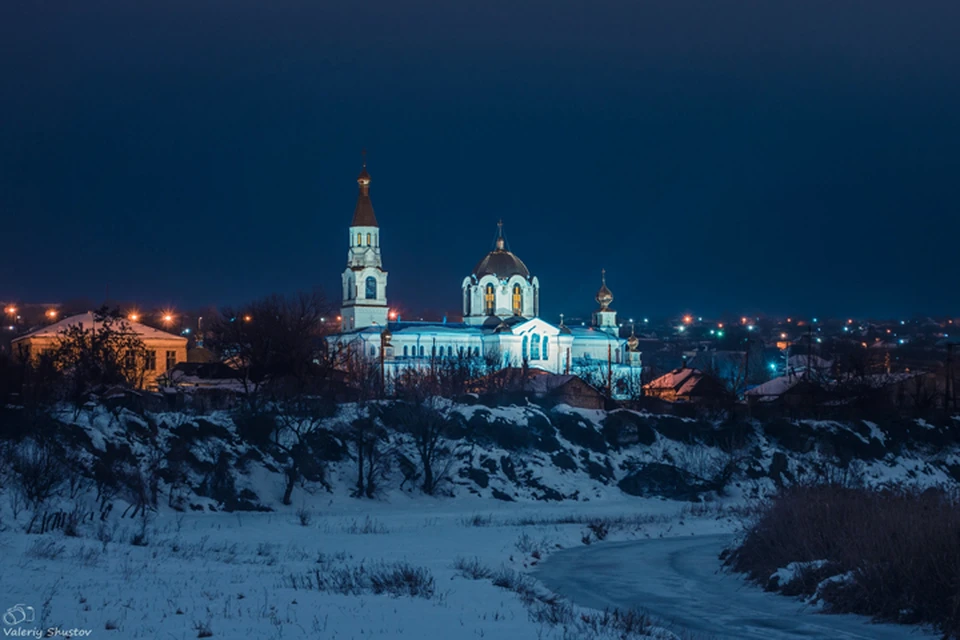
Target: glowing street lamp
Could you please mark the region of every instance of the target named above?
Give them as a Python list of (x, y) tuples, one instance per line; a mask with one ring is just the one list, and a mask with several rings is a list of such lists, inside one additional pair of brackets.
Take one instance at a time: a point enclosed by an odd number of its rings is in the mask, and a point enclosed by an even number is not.
[(17, 311), (17, 309), (15, 306), (11, 305), (11, 306), (6, 307), (5, 312), (9, 315), (15, 315)]
[(162, 319), (164, 323), (168, 325), (172, 322), (174, 318), (172, 314), (168, 312), (163, 314)]
[(243, 318), (244, 322), (251, 322), (252, 320), (252, 316), (250, 315), (245, 315)]
[(57, 315), (57, 311), (55, 309), (51, 309), (46, 312), (47, 319), (48, 317), (51, 321), (52, 320), (56, 319)]
[(134, 312), (133, 312), (128, 315), (128, 319), (131, 321), (135, 322), (139, 321), (140, 317), (138, 313)]

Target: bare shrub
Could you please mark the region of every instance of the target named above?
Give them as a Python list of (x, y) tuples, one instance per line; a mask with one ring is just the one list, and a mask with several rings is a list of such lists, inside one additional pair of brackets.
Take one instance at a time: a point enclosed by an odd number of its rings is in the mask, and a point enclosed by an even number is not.
[(296, 512), (298, 523), (303, 527), (307, 527), (311, 525), (312, 519), (312, 513), (310, 509), (305, 506), (301, 506)]
[(344, 528), (344, 533), (355, 534), (385, 534), (389, 532), (386, 526), (378, 520), (370, 517), (367, 515), (361, 523), (354, 519), (349, 525)]
[(193, 628), (197, 633), (197, 638), (208, 638), (214, 635), (209, 622), (195, 621), (193, 627)]
[(482, 564), (479, 558), (465, 559), (467, 558), (459, 557), (454, 560), (453, 568), (463, 577), (473, 580), (487, 579), (492, 578), (493, 572), (490, 568)]
[(488, 515), (475, 514), (473, 515), (464, 517), (460, 519), (460, 524), (466, 527), (485, 527), (493, 525), (493, 519), (492, 515)]
[(402, 562), (388, 564), (377, 564), (369, 567), (362, 565), (332, 568), (319, 566), (310, 572), (302, 574), (289, 574), (283, 581), (284, 586), (299, 590), (315, 590), (346, 595), (385, 594), (395, 597), (407, 596), (428, 599), (433, 598), (436, 592), (435, 580), (429, 570)]
[(14, 491), (19, 494), (29, 508), (36, 510), (48, 500), (57, 494), (64, 483), (63, 460), (50, 446), (40, 444), (32, 440), (23, 440), (11, 453), (9, 462), (12, 473), (10, 480)]
[[(933, 624), (947, 637), (960, 639), (960, 609), (957, 605), (956, 586), (960, 580), (960, 503), (956, 494), (940, 490), (889, 489), (878, 491), (835, 485), (802, 485), (785, 488), (760, 507), (755, 523), (748, 529), (741, 544), (726, 554), (725, 564), (766, 586), (774, 573), (792, 563), (808, 563), (819, 570), (791, 582), (791, 591), (811, 596), (815, 591), (831, 611), (858, 613), (888, 621)], [(821, 588), (825, 576), (822, 567), (829, 567), (833, 576), (845, 576)]]
[(66, 549), (64, 545), (56, 543), (53, 539), (36, 539), (28, 548), (25, 553), (28, 557), (37, 559), (54, 560), (58, 559), (62, 556)]

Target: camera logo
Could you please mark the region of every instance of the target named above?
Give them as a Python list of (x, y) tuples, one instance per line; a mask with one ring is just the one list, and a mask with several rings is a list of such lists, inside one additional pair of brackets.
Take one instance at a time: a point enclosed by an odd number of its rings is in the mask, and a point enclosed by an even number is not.
[(21, 604), (17, 604), (6, 610), (2, 617), (5, 624), (9, 626), (18, 625), (24, 623), (32, 623), (35, 619), (35, 608)]

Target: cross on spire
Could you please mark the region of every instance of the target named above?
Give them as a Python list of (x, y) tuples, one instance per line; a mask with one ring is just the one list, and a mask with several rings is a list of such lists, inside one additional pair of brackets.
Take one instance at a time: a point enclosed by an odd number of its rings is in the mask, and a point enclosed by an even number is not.
[(361, 152), (362, 158), (362, 167), (365, 169), (367, 165), (366, 162), (366, 158), (367, 152), (366, 148), (362, 148)]

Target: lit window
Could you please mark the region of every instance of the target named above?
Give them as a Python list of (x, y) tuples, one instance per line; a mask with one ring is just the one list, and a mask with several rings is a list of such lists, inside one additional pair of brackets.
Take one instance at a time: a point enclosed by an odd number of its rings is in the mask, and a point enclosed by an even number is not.
[(377, 299), (377, 282), (375, 277), (370, 276), (366, 278), (365, 285), (365, 299)]
[(362, 242), (362, 234), (358, 232), (357, 235), (357, 239), (356, 244), (357, 246), (361, 246)]
[(368, 247), (372, 245), (372, 234), (367, 232), (366, 243)]
[(156, 351), (150, 350), (145, 352), (145, 370), (151, 371), (155, 371), (157, 362), (156, 357)]
[(488, 283), (485, 288), (484, 307), (484, 313), (489, 316), (494, 314), (494, 307), (495, 299), (494, 286), (492, 283)]
[(522, 315), (523, 307), (522, 290), (520, 284), (515, 284), (513, 288), (512, 306), (514, 315)]
[(167, 350), (166, 353), (166, 371), (170, 371), (175, 367), (177, 360), (176, 355), (176, 351)]

